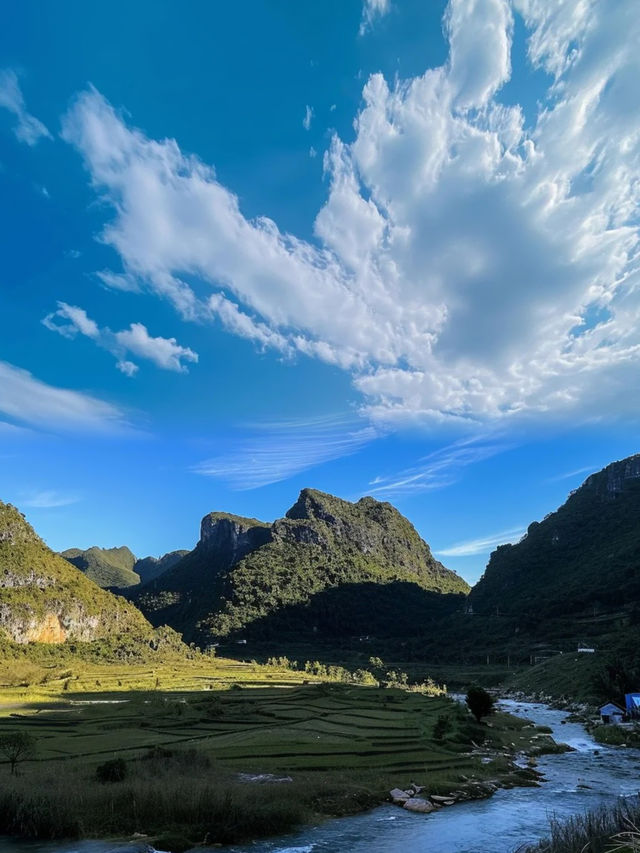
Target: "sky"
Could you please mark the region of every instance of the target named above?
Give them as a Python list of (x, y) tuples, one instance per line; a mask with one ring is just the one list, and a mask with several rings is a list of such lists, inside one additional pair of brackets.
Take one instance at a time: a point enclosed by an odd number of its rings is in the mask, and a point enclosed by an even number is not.
[(52, 548), (127, 545), (139, 556), (194, 546), (203, 514), (216, 509), (269, 520), (282, 515), (307, 485), (353, 500), (365, 495), (391, 501), (411, 520), (439, 559), (474, 583), (494, 547), (521, 538), (529, 523), (552, 511), (593, 471), (637, 451), (639, 375), (640, 20), (634, 0), (349, 0), (238, 0), (231, 4), (161, 0), (32, 4), (6, 0), (0, 32), (0, 499), (16, 504)]

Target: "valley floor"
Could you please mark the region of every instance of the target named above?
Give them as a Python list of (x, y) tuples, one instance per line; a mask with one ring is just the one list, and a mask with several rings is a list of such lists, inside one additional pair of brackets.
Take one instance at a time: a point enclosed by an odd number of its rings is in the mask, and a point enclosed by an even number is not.
[[(4, 777), (0, 795), (0, 833), (46, 838), (65, 837), (127, 837), (139, 832), (164, 849), (176, 850), (195, 843), (227, 843), (281, 832), (309, 820), (357, 812), (386, 800), (390, 788), (425, 784), (432, 795), (459, 792), (460, 797), (486, 796), (492, 785), (534, 784), (535, 771), (517, 767), (512, 760), (516, 753), (544, 751), (555, 748), (548, 736), (520, 719), (497, 713), (479, 726), (461, 706), (446, 697), (329, 682), (307, 683), (303, 673), (233, 661), (200, 659), (189, 664), (157, 666), (80, 664), (77, 672), (53, 671), (48, 681), (30, 686), (6, 686), (0, 690), (0, 736), (24, 731), (36, 740), (34, 757), (18, 765), (18, 775), (10, 775), (8, 764), (0, 767)], [(446, 733), (438, 738), (434, 728), (441, 717), (447, 719)]]

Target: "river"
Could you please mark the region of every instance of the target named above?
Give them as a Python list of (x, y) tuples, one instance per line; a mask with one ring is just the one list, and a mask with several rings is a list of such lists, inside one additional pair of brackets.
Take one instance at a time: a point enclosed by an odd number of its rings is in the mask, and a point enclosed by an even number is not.
[[(390, 805), (382, 806), (364, 814), (325, 822), (281, 838), (215, 849), (219, 853), (372, 853), (510, 853), (527, 842), (533, 842), (547, 835), (550, 817), (565, 818), (640, 791), (640, 751), (608, 748), (596, 743), (579, 723), (563, 722), (567, 714), (541, 705), (504, 700), (500, 703), (504, 709), (551, 728), (555, 739), (569, 744), (576, 751), (540, 758), (537, 769), (545, 775), (541, 787), (500, 790), (488, 799), (463, 803), (426, 815), (412, 814)], [(0, 853), (127, 853), (133, 846), (101, 842), (69, 842), (59, 843), (17, 842), (0, 839)]]

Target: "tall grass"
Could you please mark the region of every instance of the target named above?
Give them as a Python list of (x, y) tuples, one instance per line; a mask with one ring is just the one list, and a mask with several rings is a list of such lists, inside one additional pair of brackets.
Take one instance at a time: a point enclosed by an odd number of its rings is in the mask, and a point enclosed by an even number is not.
[(603, 808), (575, 816), (565, 821), (551, 820), (550, 837), (534, 845), (519, 848), (517, 853), (610, 853), (615, 850), (624, 851), (640, 850), (639, 834), (635, 828), (640, 822), (640, 796), (619, 801), (614, 807)]
[(122, 782), (102, 783), (98, 781), (95, 767), (74, 762), (50, 762), (25, 765), (20, 776), (3, 778), (0, 790), (0, 833), (43, 839), (122, 836), (143, 833), (151, 837), (174, 831), (194, 843), (226, 844), (287, 831), (309, 819), (313, 813), (329, 806), (348, 812), (379, 801), (379, 791), (368, 790), (363, 783), (360, 791), (354, 792), (352, 780), (342, 780), (335, 774), (323, 774), (322, 779), (302, 775), (293, 783), (252, 784), (240, 782), (226, 771), (220, 771), (207, 757), (192, 750), (172, 753), (157, 749), (144, 758), (129, 761), (127, 777)]

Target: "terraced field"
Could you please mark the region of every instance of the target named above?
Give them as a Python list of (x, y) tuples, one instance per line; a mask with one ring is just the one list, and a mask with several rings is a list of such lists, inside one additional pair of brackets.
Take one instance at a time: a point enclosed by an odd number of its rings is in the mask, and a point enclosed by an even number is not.
[(286, 688), (259, 687), (202, 693), (184, 692), (102, 692), (98, 694), (74, 694), (69, 699), (55, 704), (37, 703), (12, 712), (0, 720), (0, 735), (17, 728), (31, 733), (38, 738), (37, 760), (77, 758), (103, 760), (105, 755), (126, 754), (133, 756), (154, 747), (194, 747), (226, 766), (250, 773), (309, 771), (343, 768), (365, 768), (406, 774), (440, 770), (472, 771), (475, 760), (448, 747), (435, 745), (430, 733), (439, 714), (450, 712), (451, 702), (445, 698), (431, 698), (400, 691), (330, 685), (305, 685)]
[[(198, 661), (193, 667), (85, 666), (76, 673), (52, 671), (45, 683), (4, 689), (0, 695), (0, 737), (21, 731), (35, 739), (35, 754), (21, 763), (15, 776), (0, 764), (0, 833), (41, 837), (126, 837), (142, 833), (154, 841), (173, 831), (193, 844), (205, 840), (225, 843), (277, 833), (319, 816), (350, 814), (386, 800), (389, 789), (417, 782), (434, 794), (444, 794), (486, 781), (526, 784), (531, 778), (509, 759), (516, 751), (538, 745), (541, 734), (521, 720), (502, 714), (493, 715), (489, 724), (478, 725), (462, 707), (443, 696), (428, 696), (399, 689), (358, 686), (331, 682), (304, 683), (303, 673), (234, 661)], [(124, 775), (106, 785), (102, 779), (103, 765), (117, 758)], [(433, 728), (443, 717), (448, 720), (444, 736), (436, 739)], [(178, 850), (162, 839), (156, 848)]]

